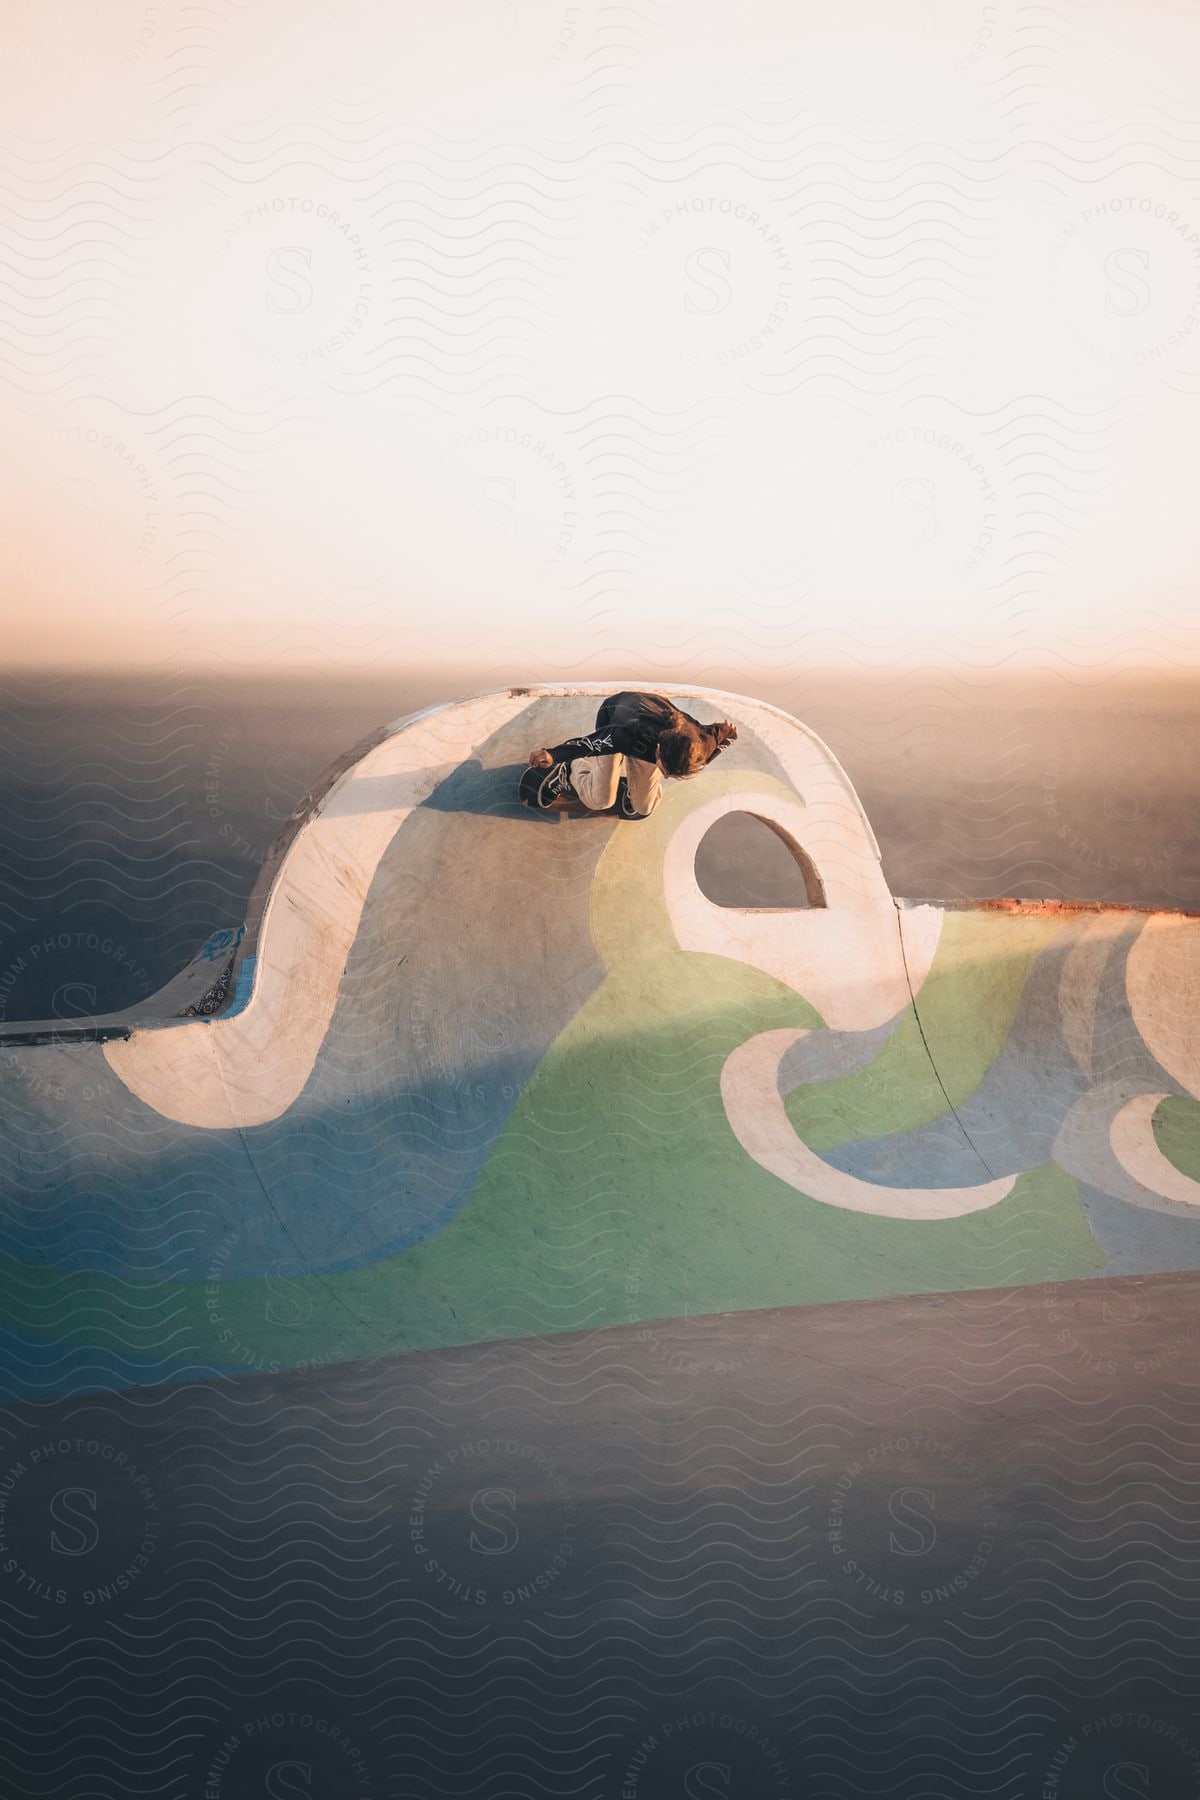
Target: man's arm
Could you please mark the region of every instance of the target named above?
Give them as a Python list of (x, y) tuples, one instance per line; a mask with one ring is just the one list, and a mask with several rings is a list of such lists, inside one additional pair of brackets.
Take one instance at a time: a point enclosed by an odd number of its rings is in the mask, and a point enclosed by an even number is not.
[(737, 738), (737, 730), (733, 722), (727, 720), (699, 726), (700, 732), (710, 740), (711, 747), (708, 756), (709, 763), (723, 749)]
[(570, 738), (557, 745), (546, 747), (552, 762), (565, 762), (569, 764), (576, 759), (591, 756), (622, 754), (636, 757), (638, 753), (634, 740), (634, 734), (626, 726), (614, 726), (596, 730), (590, 734)]

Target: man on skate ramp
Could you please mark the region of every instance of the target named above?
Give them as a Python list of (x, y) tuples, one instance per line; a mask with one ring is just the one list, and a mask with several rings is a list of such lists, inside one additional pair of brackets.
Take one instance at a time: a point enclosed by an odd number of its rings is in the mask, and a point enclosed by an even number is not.
[(659, 694), (624, 690), (601, 701), (593, 734), (570, 738), (552, 747), (533, 750), (528, 767), (517, 788), (522, 803), (544, 810), (562, 801), (578, 800), (590, 811), (604, 812), (615, 808), (624, 819), (646, 818), (659, 803), (663, 778), (683, 779), (701, 771), (738, 733), (730, 720), (704, 725)]

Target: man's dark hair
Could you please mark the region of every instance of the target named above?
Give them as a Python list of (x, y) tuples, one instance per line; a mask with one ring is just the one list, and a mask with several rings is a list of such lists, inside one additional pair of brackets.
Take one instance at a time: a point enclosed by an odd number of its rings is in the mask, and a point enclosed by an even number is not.
[(676, 778), (690, 776), (706, 766), (712, 747), (711, 740), (691, 728), (668, 730), (659, 736), (658, 745), (663, 770), (668, 775)]

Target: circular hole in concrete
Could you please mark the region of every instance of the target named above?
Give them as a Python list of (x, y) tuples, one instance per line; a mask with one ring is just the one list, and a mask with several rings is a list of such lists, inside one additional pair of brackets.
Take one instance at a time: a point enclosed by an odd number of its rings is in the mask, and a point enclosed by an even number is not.
[(695, 876), (701, 893), (715, 905), (737, 909), (781, 910), (825, 906), (825, 898), (818, 875), (806, 853), (781, 827), (751, 812), (739, 810), (722, 815), (707, 831), (696, 849)]

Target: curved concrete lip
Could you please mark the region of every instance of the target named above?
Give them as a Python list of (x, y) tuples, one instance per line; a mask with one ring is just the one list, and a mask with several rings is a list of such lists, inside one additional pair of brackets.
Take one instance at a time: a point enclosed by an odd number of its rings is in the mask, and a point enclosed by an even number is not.
[[(268, 848), (249, 899), (244, 923), (237, 930), (213, 932), (187, 966), (160, 990), (129, 1008), (90, 1018), (85, 1025), (57, 1020), (0, 1022), (0, 1043), (86, 1042), (128, 1037), (133, 1031), (201, 1026), (246, 1006), (255, 992), (259, 944), (289, 858), (312, 825), (331, 808), (340, 789), (369, 774), (373, 752), (406, 734), (416, 734), (422, 752), (440, 749), (438, 727), (474, 717), (467, 709), (487, 708), (489, 715), (499, 718), (510, 701), (509, 716), (520, 710), (519, 703), (543, 698), (601, 697), (636, 683), (615, 680), (540, 685), (492, 690), (426, 708), (374, 729), (338, 758), (302, 798)], [(780, 708), (730, 692), (679, 684), (656, 685), (655, 691), (670, 696), (708, 701), (714, 708), (729, 707), (729, 716), (754, 712), (805, 734), (839, 776), (877, 862), (880, 854), (874, 833), (849, 780), (826, 744)], [(192, 1011), (220, 981), (226, 992), (200, 1018)], [(399, 805), (413, 804), (398, 792)]]
[[(296, 813), (265, 867), (245, 929), (223, 978), (229, 1001), (204, 1020), (166, 1016), (162, 1001), (131, 1018), (104, 1022), (123, 1027), (104, 1044), (105, 1059), (131, 1092), (164, 1117), (209, 1129), (243, 1128), (276, 1118), (294, 1102), (312, 1073), (331, 1019), (340, 981), (379, 862), (400, 827), (480, 745), (539, 700), (602, 697), (614, 684), (591, 683), (496, 691), (423, 712), (377, 734), (340, 763)], [(718, 799), (687, 818), (669, 849), (662, 880), (678, 944), (753, 963), (799, 989), (803, 983), (827, 1022), (850, 1028), (877, 1023), (909, 1002), (914, 958), (921, 978), (937, 945), (937, 917), (930, 912), (910, 926), (906, 968), (875, 837), (851, 783), (824, 742), (776, 708), (717, 690), (667, 689), (747, 727), (785, 773), (791, 792), (785, 800), (766, 794), (755, 803), (774, 826), (819, 843), (825, 906), (807, 913), (799, 926), (791, 913), (769, 916), (713, 906), (694, 878), (694, 848), (714, 817), (736, 805), (753, 809), (744, 795)], [(441, 898), (452, 920), (455, 895)]]

